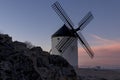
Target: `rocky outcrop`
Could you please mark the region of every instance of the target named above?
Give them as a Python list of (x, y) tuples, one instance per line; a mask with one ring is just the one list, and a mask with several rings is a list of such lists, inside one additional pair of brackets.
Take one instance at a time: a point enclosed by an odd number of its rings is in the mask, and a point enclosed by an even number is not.
[(38, 47), (28, 48), (26, 44), (22, 42), (14, 41), (11, 40), (13, 39), (6, 34), (0, 34), (0, 80), (77, 80), (77, 76), (72, 66), (63, 58), (59, 56), (55, 55), (51, 55), (47, 52), (43, 51), (41, 47)]

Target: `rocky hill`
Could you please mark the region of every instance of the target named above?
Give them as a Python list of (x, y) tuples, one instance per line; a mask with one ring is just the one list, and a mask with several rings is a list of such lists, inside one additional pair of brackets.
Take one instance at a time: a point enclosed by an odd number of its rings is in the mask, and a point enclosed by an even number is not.
[(38, 47), (28, 48), (26, 44), (22, 42), (14, 41), (12, 41), (12, 37), (6, 34), (0, 34), (0, 80), (77, 80), (77, 76), (72, 66), (63, 58), (59, 56), (55, 55), (51, 55), (47, 52), (43, 51), (41, 47)]

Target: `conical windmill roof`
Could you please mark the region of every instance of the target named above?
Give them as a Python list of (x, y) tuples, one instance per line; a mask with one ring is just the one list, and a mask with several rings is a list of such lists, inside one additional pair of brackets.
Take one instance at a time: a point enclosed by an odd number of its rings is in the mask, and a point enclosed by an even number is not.
[(65, 26), (67, 25), (63, 25), (60, 29), (53, 34), (52, 37), (59, 37), (66, 36), (71, 37), (75, 37), (75, 36), (71, 30), (67, 27)]

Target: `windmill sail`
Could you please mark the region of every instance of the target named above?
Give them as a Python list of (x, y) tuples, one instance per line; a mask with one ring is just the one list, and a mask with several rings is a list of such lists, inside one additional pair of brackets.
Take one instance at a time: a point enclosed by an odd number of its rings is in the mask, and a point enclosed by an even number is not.
[(84, 30), (82, 29), (87, 26), (87, 25), (93, 18), (93, 16), (91, 12), (88, 12), (86, 16), (79, 22), (78, 26), (78, 30), (76, 31), (80, 30)]
[(59, 52), (63, 53), (71, 44), (75, 39), (76, 38), (70, 38), (72, 37), (65, 38), (65, 36), (56, 46), (56, 48)]
[(77, 34), (80, 44), (81, 44), (89, 56), (92, 58), (94, 57), (94, 53), (85, 39), (81, 33), (79, 31), (79, 35)]
[(67, 26), (71, 29), (73, 29), (74, 24), (73, 23), (67, 15), (66, 13), (59, 3), (60, 2), (55, 2), (52, 6), (52, 7), (54, 10), (65, 24)]
[(70, 33), (74, 34), (74, 37), (73, 39), (73, 36), (69, 36), (68, 39), (65, 35), (64, 37), (66, 38), (64, 38), (56, 45), (56, 49), (61, 53), (63, 53), (70, 45), (74, 40), (75, 39), (78, 38), (78, 39), (85, 50), (92, 59), (94, 56), (94, 54), (92, 50), (89, 45), (85, 39), (80, 32), (80, 35), (76, 32), (80, 30), (81, 31), (93, 18), (92, 13), (90, 12), (88, 12), (86, 16), (79, 22), (78, 27), (77, 29), (72, 28), (74, 27), (74, 25), (70, 19), (67, 15), (65, 11), (63, 9), (59, 3), (60, 2), (55, 2), (52, 6), (52, 7), (54, 10), (62, 20), (65, 24), (67, 28), (68, 26), (69, 28), (67, 29), (70, 29)]

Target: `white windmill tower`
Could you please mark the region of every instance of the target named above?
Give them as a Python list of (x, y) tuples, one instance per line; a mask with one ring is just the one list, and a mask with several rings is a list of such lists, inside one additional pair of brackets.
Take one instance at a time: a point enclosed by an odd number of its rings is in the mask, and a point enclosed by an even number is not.
[[(52, 6), (52, 7), (62, 20), (65, 24), (56, 32), (52, 35), (52, 54), (57, 55), (62, 55), (69, 63), (75, 67), (78, 67), (78, 42), (77, 44), (78, 40), (79, 40), (79, 41), (90, 57), (93, 58), (94, 56), (93, 52), (85, 39), (80, 32), (93, 18), (92, 14), (90, 13), (92, 12), (88, 12), (88, 14), (82, 19), (78, 25), (78, 28), (74, 29), (74, 26), (72, 22), (65, 12), (61, 6), (58, 2), (55, 2)], [(79, 34), (77, 33), (79, 30)]]

